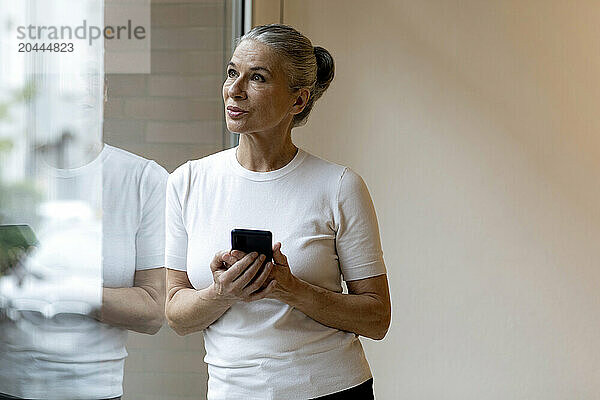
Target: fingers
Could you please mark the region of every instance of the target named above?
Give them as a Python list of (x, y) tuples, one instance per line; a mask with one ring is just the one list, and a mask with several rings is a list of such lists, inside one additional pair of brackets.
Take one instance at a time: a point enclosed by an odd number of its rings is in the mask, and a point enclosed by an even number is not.
[(282, 253), (281, 252), (281, 244), (280, 242), (276, 242), (273, 247), (273, 259), (276, 264), (284, 265), (288, 265), (287, 262), (287, 257)]
[(227, 267), (231, 267), (234, 263), (240, 260), (247, 254), (239, 250), (232, 250), (223, 256), (223, 260)]
[(262, 271), (254, 281), (244, 288), (245, 297), (249, 297), (251, 294), (260, 289), (268, 278), (273, 267), (273, 263), (268, 261)]
[(261, 287), (269, 277), (273, 264), (271, 263), (262, 270), (260, 274), (258, 272), (266, 259), (265, 255), (258, 255), (255, 251), (245, 256), (226, 271), (215, 277), (215, 286), (217, 294), (225, 298), (246, 301), (246, 298), (254, 292), (260, 289)]
[(246, 302), (251, 302), (266, 298), (268, 296), (273, 293), (276, 287), (277, 283), (276, 281), (271, 281), (267, 286), (267, 287), (246, 297), (244, 300)]
[(233, 264), (222, 276), (228, 282), (232, 282), (239, 278), (244, 272), (249, 265), (253, 264), (258, 257), (258, 252), (251, 252), (238, 261)]
[(230, 252), (224, 254), (222, 260), (223, 258), (223, 262), (227, 268), (231, 267), (234, 263), (238, 261), (238, 259), (232, 256)]
[(238, 259), (238, 260), (243, 258), (246, 254), (246, 253), (242, 252), (244, 251), (236, 250), (235, 249), (230, 251), (230, 255)]
[(261, 255), (257, 257), (254, 261), (234, 282), (239, 286), (240, 289), (244, 289), (252, 280), (255, 276), (265, 260), (265, 256), (261, 254)]
[(225, 251), (220, 251), (216, 253), (211, 262), (210, 265), (211, 270), (214, 271), (221, 269), (223, 269), (223, 262), (224, 262), (223, 258), (227, 253), (228, 255), (228, 251), (224, 250)]
[[(233, 283), (236, 278), (258, 257), (257, 253), (253, 252), (245, 256), (240, 260), (236, 262), (228, 269), (221, 267), (220, 266), (221, 272), (214, 272), (219, 270), (213, 269), (213, 276), (216, 293), (220, 296), (227, 299), (239, 299), (239, 295), (243, 287), (239, 287), (239, 285)], [(213, 259), (217, 261), (224, 256), (223, 252), (219, 252)]]
[(249, 302), (258, 300), (266, 297), (272, 294), (279, 287), (274, 274), (275, 268), (279, 265), (284, 266), (289, 268), (287, 258), (281, 251), (281, 242), (276, 242), (273, 247), (273, 262), (268, 262), (262, 267), (266, 257), (255, 252), (247, 254), (239, 250), (233, 250), (220, 252), (215, 255), (215, 258), (211, 264), (211, 269), (220, 271), (215, 273), (215, 283), (218, 290), (217, 293), (222, 296), (239, 301)]

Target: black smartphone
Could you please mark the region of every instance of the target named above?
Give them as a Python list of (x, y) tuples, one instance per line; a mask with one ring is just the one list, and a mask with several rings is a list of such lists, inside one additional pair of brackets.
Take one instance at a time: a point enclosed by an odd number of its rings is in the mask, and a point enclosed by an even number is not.
[(266, 257), (263, 265), (272, 260), (272, 235), (271, 231), (243, 229), (233, 229), (231, 232), (231, 246), (233, 250), (239, 250), (248, 253), (255, 251), (259, 254), (264, 254)]
[(29, 225), (0, 225), (0, 276), (17, 265), (19, 261), (20, 256), (24, 254), (32, 247), (38, 245), (38, 241), (33, 231)]

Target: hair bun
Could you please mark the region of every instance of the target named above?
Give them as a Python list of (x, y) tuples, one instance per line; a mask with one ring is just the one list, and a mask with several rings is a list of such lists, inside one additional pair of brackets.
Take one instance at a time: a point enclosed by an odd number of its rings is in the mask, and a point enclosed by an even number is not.
[(317, 90), (321, 93), (317, 93), (317, 98), (324, 92), (332, 81), (334, 77), (335, 67), (333, 58), (329, 52), (329, 51), (322, 47), (318, 46), (314, 46), (314, 53), (316, 58), (317, 66), (317, 75), (316, 84)]

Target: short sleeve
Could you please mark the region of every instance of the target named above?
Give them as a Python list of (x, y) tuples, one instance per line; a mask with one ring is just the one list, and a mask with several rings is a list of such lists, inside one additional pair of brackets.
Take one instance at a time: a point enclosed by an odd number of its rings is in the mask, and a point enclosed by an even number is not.
[(144, 169), (140, 185), (141, 208), (140, 219), (136, 236), (136, 270), (143, 270), (162, 267), (164, 262), (164, 225), (165, 191), (168, 174), (166, 170), (153, 161), (149, 161)]
[(169, 177), (167, 182), (165, 220), (166, 224), (165, 264), (166, 268), (182, 271), (186, 271), (187, 257), (187, 249), (188, 237), (183, 218), (182, 193), (185, 186), (184, 165), (172, 173)]
[(360, 176), (346, 167), (340, 179), (337, 200), (337, 220), (336, 247), (340, 268), (345, 281), (349, 281), (368, 278), (385, 274), (386, 272), (380, 240), (378, 223), (374, 207), (366, 185)]

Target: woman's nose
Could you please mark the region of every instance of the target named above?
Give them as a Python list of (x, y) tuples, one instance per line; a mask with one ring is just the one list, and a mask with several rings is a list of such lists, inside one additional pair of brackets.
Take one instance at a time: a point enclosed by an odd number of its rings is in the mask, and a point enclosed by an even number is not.
[(244, 84), (242, 77), (239, 77), (229, 86), (228, 90), (228, 94), (230, 98), (245, 99), (246, 95)]

